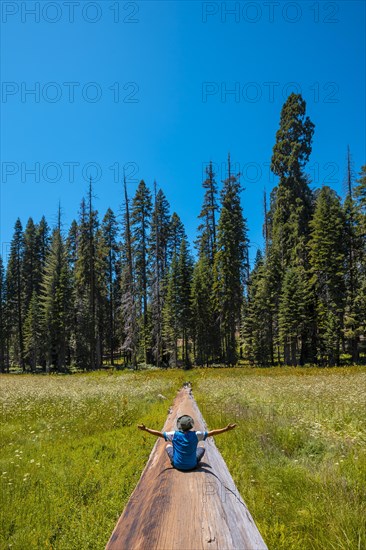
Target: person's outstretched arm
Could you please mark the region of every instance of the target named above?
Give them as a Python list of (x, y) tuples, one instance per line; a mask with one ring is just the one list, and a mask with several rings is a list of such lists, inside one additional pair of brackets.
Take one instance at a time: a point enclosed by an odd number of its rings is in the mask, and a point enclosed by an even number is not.
[(225, 432), (229, 431), (233, 429), (238, 425), (236, 424), (229, 424), (225, 427), (220, 429), (215, 429), (208, 432), (207, 437), (218, 435)]
[(160, 437), (164, 438), (164, 436), (162, 432), (152, 429), (147, 428), (144, 424), (137, 425), (140, 430), (145, 431), (149, 433), (158, 437)]

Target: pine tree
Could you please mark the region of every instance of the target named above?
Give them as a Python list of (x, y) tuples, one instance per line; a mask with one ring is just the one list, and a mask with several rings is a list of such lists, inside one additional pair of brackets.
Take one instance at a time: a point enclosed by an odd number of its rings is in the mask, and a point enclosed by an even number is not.
[(202, 185), (205, 190), (203, 205), (199, 217), (202, 221), (202, 222), (198, 229), (199, 233), (199, 249), (202, 255), (204, 253), (213, 265), (216, 246), (216, 215), (218, 211), (217, 198), (217, 186), (213, 169), (212, 160), (206, 168), (206, 178)]
[(264, 190), (263, 200), (264, 214), (263, 235), (263, 236), (265, 243), (265, 253), (268, 254), (269, 244), (269, 221), (267, 203), (267, 197), (266, 190)]
[(67, 250), (69, 267), (71, 271), (74, 271), (77, 259), (78, 249), (78, 239), (79, 231), (77, 221), (74, 219), (71, 223), (66, 242), (66, 246)]
[(311, 143), (314, 130), (314, 124), (310, 121), (309, 117), (305, 117), (306, 105), (300, 94), (292, 93), (287, 99), (282, 109), (280, 119), (280, 127), (276, 134), (276, 143), (273, 149), (271, 168), (281, 179), (293, 178), (295, 182), (301, 180), (302, 173), (304, 167), (308, 160), (311, 153)]
[(351, 354), (352, 362), (358, 362), (359, 358), (359, 337), (362, 332), (361, 324), (362, 312), (359, 310), (356, 298), (361, 284), (360, 275), (361, 246), (361, 241), (358, 237), (358, 229), (356, 204), (354, 194), (354, 179), (351, 156), (349, 146), (347, 152), (347, 160), (346, 183), (347, 192), (344, 204), (345, 236), (346, 259), (345, 272), (346, 297), (344, 321), (344, 335), (347, 348)]
[(31, 367), (31, 371), (34, 372), (41, 359), (42, 347), (42, 327), (41, 314), (39, 304), (39, 299), (35, 290), (33, 293), (29, 305), (24, 325), (24, 347), (25, 357), (28, 361)]
[(246, 223), (240, 202), (240, 194), (241, 188), (237, 176), (231, 175), (230, 155), (228, 161), (228, 178), (223, 182), (224, 186), (221, 192), (221, 202), (222, 206), (218, 223), (216, 249), (214, 264), (214, 288), (215, 310), (220, 312), (220, 332), (223, 360), (231, 366), (237, 362), (236, 339), (236, 334), (239, 329), (244, 292), (245, 277), (248, 270), (248, 244)]
[(166, 293), (163, 309), (163, 334), (166, 345), (164, 349), (164, 363), (176, 368), (178, 365), (178, 349), (179, 327), (179, 271), (178, 256), (176, 252), (174, 252), (167, 278)]
[(344, 277), (345, 256), (344, 237), (344, 218), (340, 199), (333, 190), (326, 186), (319, 191), (316, 202), (314, 216), (310, 224), (311, 230), (311, 237), (309, 243), (311, 278), (310, 282), (316, 297), (316, 316), (318, 360), (323, 364), (326, 360), (331, 365), (338, 365), (340, 361), (340, 351), (343, 321), (345, 284)]
[(21, 221), (18, 218), (15, 224), (14, 233), (10, 247), (10, 254), (7, 268), (6, 283), (6, 291), (8, 307), (10, 339), (10, 343), (13, 362), (18, 363), (24, 372), (25, 369), (23, 323), (24, 323), (24, 290), (23, 277), (24, 239)]
[(0, 255), (0, 372), (5, 372), (6, 360), (7, 338), (6, 313), (6, 284), (5, 275), (2, 257)]
[(311, 144), (314, 131), (314, 126), (309, 117), (305, 117), (306, 104), (300, 95), (290, 94), (282, 109), (280, 120), (280, 127), (276, 134), (276, 141), (273, 151), (271, 166), (272, 171), (279, 176), (280, 180), (275, 196), (275, 207), (271, 216), (273, 220), (272, 227), (272, 241), (277, 241), (283, 269), (289, 265), (296, 255), (304, 261), (302, 256), (306, 251), (303, 240), (308, 236), (309, 230), (308, 224), (312, 214), (312, 198), (307, 179), (304, 174), (303, 169), (308, 160), (311, 153)]
[(179, 325), (181, 333), (182, 345), (182, 358), (185, 368), (189, 368), (191, 365), (189, 345), (192, 333), (192, 316), (191, 299), (192, 287), (193, 265), (193, 260), (189, 250), (186, 237), (184, 236), (180, 246), (178, 264), (178, 283)]
[(47, 256), (49, 252), (50, 246), (50, 230), (47, 221), (43, 215), (39, 223), (36, 227), (36, 265), (37, 265), (35, 277), (35, 288), (38, 295), (40, 291), (42, 278)]
[(50, 250), (46, 260), (42, 285), (41, 305), (46, 346), (46, 370), (49, 371), (52, 366), (61, 372), (65, 371), (70, 355), (70, 341), (72, 329), (73, 314), (72, 303), (72, 280), (68, 262), (66, 246), (62, 237), (59, 223), (59, 226), (53, 230), (51, 241)]
[(123, 350), (127, 352), (131, 363), (135, 370), (138, 366), (138, 358), (137, 356), (140, 336), (139, 331), (137, 315), (135, 281), (132, 241), (131, 222), (130, 217), (129, 200), (127, 190), (126, 180), (124, 177), (124, 190), (125, 206), (123, 226), (122, 266), (121, 285), (121, 310), (123, 322), (123, 332), (124, 338), (122, 346)]
[[(167, 247), (168, 266), (170, 267), (172, 260), (175, 254), (177, 261), (177, 276), (178, 286), (177, 288), (178, 296), (176, 297), (179, 310), (181, 298), (181, 266), (181, 249), (183, 241), (185, 241), (185, 248), (184, 252), (186, 252), (187, 244), (186, 238), (187, 239), (183, 223), (177, 213), (174, 211), (170, 219), (169, 232), (169, 237)], [(188, 301), (190, 298), (190, 294), (188, 294)], [(181, 329), (181, 324), (179, 324), (179, 329)], [(182, 346), (184, 349), (184, 345), (182, 341)]]
[(358, 180), (356, 181), (356, 185), (354, 191), (354, 195), (356, 199), (358, 223), (359, 223), (362, 240), (363, 245), (366, 247), (366, 190), (366, 164), (361, 169)]
[(167, 279), (166, 299), (164, 305), (164, 335), (166, 342), (166, 352), (167, 361), (172, 366), (177, 367), (179, 358), (179, 343), (181, 343), (181, 356), (182, 362), (185, 368), (189, 368), (191, 364), (189, 350), (189, 343), (192, 330), (192, 318), (190, 298), (191, 292), (193, 265), (193, 261), (189, 251), (185, 233), (180, 244), (179, 252), (174, 251)]
[(76, 319), (75, 352), (77, 365), (81, 368), (86, 369), (94, 369), (100, 365), (100, 340), (97, 331), (97, 317), (96, 313), (97, 307), (96, 276), (96, 245), (95, 241), (98, 224), (97, 211), (94, 210), (92, 202), (93, 198), (92, 183), (90, 182), (87, 202), (83, 198), (80, 209), (77, 239), (77, 256), (75, 264), (75, 299)]
[(132, 203), (131, 220), (132, 242), (135, 272), (135, 285), (136, 297), (138, 309), (137, 313), (141, 320), (141, 329), (144, 361), (145, 365), (148, 363), (148, 345), (149, 341), (148, 328), (148, 246), (152, 207), (152, 200), (151, 193), (143, 180), (141, 180)]
[(192, 316), (192, 326), (195, 362), (200, 365), (204, 364), (207, 366), (212, 362), (220, 360), (220, 335), (219, 314), (216, 309), (216, 303), (214, 297), (214, 274), (213, 267), (206, 256), (202, 255), (197, 261), (194, 267), (192, 282), (191, 302)]
[(94, 239), (94, 249), (95, 253), (94, 260), (95, 285), (94, 289), (95, 309), (95, 337), (96, 369), (102, 365), (105, 345), (108, 347), (107, 339), (108, 331), (108, 319), (109, 309), (108, 298), (109, 294), (108, 283), (108, 271), (106, 267), (108, 260), (108, 248), (105, 241), (102, 228), (98, 225)]
[(213, 289), (213, 270), (216, 247), (216, 214), (218, 210), (217, 199), (217, 186), (211, 161), (206, 169), (207, 177), (203, 183), (205, 191), (202, 208), (199, 217), (202, 221), (198, 228), (198, 238), (196, 242), (196, 247), (198, 251), (198, 259), (195, 265), (193, 274), (191, 304), (192, 310), (192, 324), (195, 360), (197, 364), (204, 364), (208, 365), (220, 355), (220, 337), (218, 320), (219, 314), (214, 310)]
[(99, 333), (97, 333), (97, 309), (96, 286), (96, 270), (95, 266), (96, 258), (96, 251), (95, 236), (98, 226), (97, 213), (93, 207), (93, 199), (92, 180), (90, 177), (90, 181), (88, 195), (88, 251), (89, 273), (89, 298), (90, 332), (89, 338), (90, 344), (90, 368), (94, 369), (100, 366), (101, 360)]
[(308, 307), (308, 301), (310, 293), (307, 283), (307, 275), (302, 266), (295, 266), (287, 268), (283, 281), (279, 305), (279, 339), (284, 351), (284, 360), (285, 364), (294, 366), (298, 364), (301, 342), (301, 337), (304, 332), (304, 326), (306, 326)]
[(269, 307), (268, 308), (269, 289), (267, 285), (268, 279), (266, 278), (265, 261), (260, 250), (258, 250), (256, 256), (255, 263), (248, 282), (248, 292), (244, 299), (243, 311), (242, 337), (244, 345), (244, 351), (252, 365), (268, 366), (274, 362), (272, 352), (272, 320)]
[[(299, 301), (295, 309), (299, 312), (306, 302), (308, 310), (304, 318), (309, 320), (301, 324), (302, 332), (295, 337), (288, 323), (283, 322), (283, 314), (280, 329), (279, 310), (280, 304), (279, 297), (282, 296), (281, 307), (283, 311), (291, 306), (284, 303), (284, 297), (289, 295), (286, 289), (284, 293), (282, 287), (286, 273), (291, 267), (293, 277), (298, 280), (308, 279), (309, 261), (308, 255), (309, 225), (313, 211), (313, 200), (308, 178), (304, 172), (304, 168), (310, 156), (314, 125), (306, 115), (306, 103), (299, 94), (291, 94), (286, 101), (281, 112), (279, 129), (276, 134), (276, 142), (273, 149), (271, 169), (279, 178), (278, 186), (271, 193), (271, 206), (265, 220), (268, 240), (267, 261), (267, 276), (273, 279), (267, 282), (271, 292), (272, 330), (272, 345), (277, 349), (278, 361), (282, 358), (295, 364), (313, 361), (312, 335), (314, 330), (312, 323), (311, 301), (304, 301), (300, 292), (296, 296)], [(286, 326), (291, 331), (285, 335)], [(275, 356), (275, 349), (271, 354)], [(285, 284), (290, 283), (289, 278)], [(294, 268), (298, 273), (293, 273)]]
[(90, 279), (88, 258), (87, 217), (85, 198), (83, 198), (80, 206), (79, 217), (77, 232), (77, 254), (75, 260), (74, 275), (75, 301), (74, 336), (75, 342), (74, 347), (75, 363), (78, 368), (86, 369), (90, 368), (90, 358), (89, 343), (90, 325), (89, 298), (88, 283)]
[(185, 236), (185, 231), (184, 226), (180, 218), (176, 212), (173, 212), (170, 220), (169, 227), (169, 236), (167, 244), (167, 253), (168, 259), (167, 261), (169, 265), (174, 255), (174, 254), (179, 255), (181, 244)]
[(169, 204), (162, 190), (156, 191), (156, 183), (155, 186), (155, 198), (152, 216), (149, 246), (149, 265), (151, 266), (150, 285), (151, 320), (152, 324), (152, 352), (157, 366), (160, 367), (165, 355), (164, 349), (165, 345), (163, 337), (163, 312), (166, 293), (166, 282), (168, 271), (168, 249), (170, 230), (170, 225)]
[(249, 277), (247, 295), (244, 302), (242, 335), (245, 353), (251, 363), (263, 366), (268, 366), (281, 361), (278, 310), (279, 312), (281, 282), (282, 276), (277, 243), (272, 241), (273, 216), (277, 195), (277, 187), (271, 191), (270, 202), (270, 210), (267, 209), (267, 200), (266, 195), (264, 191), (264, 213), (263, 236), (265, 240), (265, 256), (258, 248), (254, 267)]
[(204, 255), (195, 263), (192, 280), (191, 302), (192, 314), (192, 328), (194, 336), (193, 340), (194, 344), (194, 355), (196, 364), (208, 366), (214, 357), (213, 346), (213, 335), (215, 324), (213, 323), (214, 317), (213, 311), (212, 288), (213, 279), (212, 278), (212, 269), (207, 258)]
[(307, 178), (304, 173), (303, 169), (308, 160), (312, 150), (311, 145), (314, 130), (314, 126), (309, 117), (305, 117), (306, 103), (299, 94), (290, 94), (282, 109), (280, 120), (280, 127), (276, 134), (276, 142), (274, 146), (271, 164), (271, 169), (280, 179), (275, 195), (274, 210), (271, 214), (272, 221), (272, 242), (276, 242), (279, 250), (281, 263), (283, 271), (296, 257), (304, 263), (306, 262), (306, 244), (309, 233), (309, 224), (312, 214), (312, 197)]
[(68, 269), (70, 281), (70, 360), (70, 364), (74, 365), (78, 365), (78, 357), (77, 352), (79, 348), (77, 344), (78, 324), (77, 304), (79, 299), (78, 288), (76, 284), (76, 267), (78, 247), (78, 240), (79, 228), (76, 220), (74, 219), (71, 223), (66, 240), (65, 245)]
[(117, 280), (117, 264), (119, 257), (119, 247), (117, 242), (118, 226), (116, 218), (112, 210), (108, 208), (101, 225), (101, 232), (103, 251), (101, 260), (104, 261), (104, 277), (107, 287), (107, 324), (108, 344), (110, 356), (110, 363), (114, 366), (114, 351), (116, 344), (116, 331), (115, 327), (117, 315), (117, 310), (118, 300), (117, 295), (118, 289), (116, 284)]
[[(24, 321), (28, 327), (39, 324), (39, 299), (44, 268), (49, 248), (48, 224), (43, 216), (39, 225), (35, 225), (32, 218), (29, 218), (24, 234), (24, 252), (22, 268), (22, 274), (24, 289)], [(39, 335), (35, 334), (33, 338), (28, 332), (26, 347), (31, 345), (31, 351), (25, 350), (25, 357), (31, 366), (31, 370), (35, 370), (36, 364), (44, 364), (45, 360), (42, 346), (37, 344), (37, 338), (42, 341), (41, 329), (39, 325)], [(28, 311), (32, 302), (32, 311)]]
[(50, 246), (50, 232), (48, 224), (44, 216), (42, 216), (41, 220), (37, 227), (37, 234), (36, 236), (37, 242), (38, 260), (42, 270), (43, 266), (44, 267), (49, 250)]
[(358, 316), (358, 322), (359, 332), (365, 335), (366, 333), (366, 164), (361, 169), (359, 176), (354, 189), (356, 224), (356, 237), (358, 245), (357, 265), (358, 281), (359, 282), (355, 299), (355, 306)]
[(24, 289), (24, 311), (27, 313), (30, 302), (34, 293), (39, 294), (39, 282), (40, 266), (38, 261), (37, 246), (37, 228), (34, 223), (32, 218), (29, 218), (24, 233), (24, 250), (22, 268), (22, 273)]
[(278, 363), (279, 328), (276, 322), (278, 318), (274, 315), (279, 306), (279, 299), (274, 290), (277, 285), (278, 273), (276, 272), (277, 262), (273, 260), (271, 256), (273, 250), (271, 247), (267, 256), (264, 258), (259, 250), (257, 254), (254, 267), (250, 275), (249, 279), (247, 296), (245, 297), (243, 319), (243, 334), (244, 348), (251, 363), (263, 366), (273, 365), (275, 362), (275, 350), (277, 350), (277, 359)]

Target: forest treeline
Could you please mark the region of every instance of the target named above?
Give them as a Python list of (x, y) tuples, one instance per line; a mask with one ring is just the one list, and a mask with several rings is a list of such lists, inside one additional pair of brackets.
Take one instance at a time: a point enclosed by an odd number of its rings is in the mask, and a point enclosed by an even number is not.
[(348, 354), (352, 362), (358, 362), (366, 333), (366, 166), (362, 167), (359, 177), (354, 176), (349, 150), (346, 169), (346, 195), (343, 201), (328, 185), (312, 191), (305, 167), (311, 153), (314, 125), (306, 114), (306, 105), (300, 94), (290, 94), (282, 109), (271, 162), (271, 169), (278, 178), (278, 184), (271, 192), (269, 206), (264, 195), (264, 251), (258, 251), (253, 269), (249, 265), (247, 224), (241, 203), (240, 175), (232, 173), (229, 155), (226, 178), (219, 190), (212, 162), (207, 167), (194, 258), (178, 213), (172, 213), (163, 191), (155, 185), (151, 191), (142, 180), (133, 197), (129, 197), (125, 181), (121, 221), (109, 207), (101, 221), (94, 206), (92, 181), (80, 206), (78, 219), (64, 232), (59, 208), (58, 221), (52, 231), (44, 217), (36, 224), (30, 217), (24, 231), (20, 219), (16, 221), (6, 270), (0, 257), (0, 369), (7, 372), (14, 365), (33, 372), (40, 367), (45, 371), (67, 372), (72, 367), (95, 370), (106, 360), (112, 365), (122, 361), (136, 368), (141, 364), (152, 364), (160, 367), (220, 364), (235, 365), (240, 357), (258, 365), (340, 364), (342, 354)]

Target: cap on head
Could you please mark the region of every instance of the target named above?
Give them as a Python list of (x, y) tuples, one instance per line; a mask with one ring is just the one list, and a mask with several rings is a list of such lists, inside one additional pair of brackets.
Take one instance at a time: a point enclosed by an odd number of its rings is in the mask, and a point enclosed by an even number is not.
[(193, 428), (194, 424), (194, 420), (191, 416), (187, 415), (181, 415), (177, 420), (177, 427), (179, 431), (188, 431)]

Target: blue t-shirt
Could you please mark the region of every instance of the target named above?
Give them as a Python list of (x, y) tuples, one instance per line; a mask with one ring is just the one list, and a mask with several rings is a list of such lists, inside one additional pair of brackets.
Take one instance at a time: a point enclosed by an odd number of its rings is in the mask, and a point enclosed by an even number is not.
[(162, 432), (166, 441), (171, 441), (173, 445), (173, 461), (174, 465), (177, 469), (186, 470), (192, 469), (196, 467), (197, 463), (196, 453), (198, 442), (203, 441), (207, 438), (208, 432), (192, 431), (180, 432), (182, 431), (177, 431), (173, 432)]

